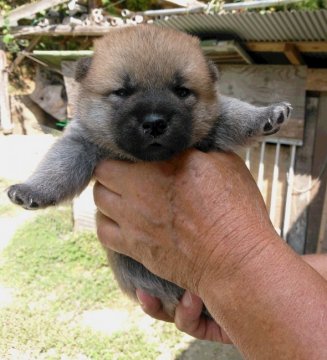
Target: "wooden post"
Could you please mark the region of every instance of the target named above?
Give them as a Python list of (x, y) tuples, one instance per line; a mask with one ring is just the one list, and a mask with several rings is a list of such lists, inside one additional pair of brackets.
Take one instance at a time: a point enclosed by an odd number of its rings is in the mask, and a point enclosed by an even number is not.
[(307, 97), (306, 106), (306, 116), (303, 147), (298, 147), (295, 166), (293, 186), (292, 205), (290, 222), (291, 226), (288, 232), (287, 241), (295, 251), (301, 254), (305, 252), (306, 242), (306, 232), (308, 221), (308, 206), (310, 202), (310, 191), (300, 191), (310, 188), (311, 182), (312, 159), (315, 135), (315, 130), (317, 114), (318, 99), (316, 98)]
[(297, 46), (291, 43), (286, 43), (284, 47), (284, 51), (283, 51), (285, 55), (288, 59), (292, 65), (305, 65), (305, 62), (301, 54), (296, 47)]
[(321, 221), (319, 233), (317, 249), (317, 253), (322, 253), (327, 252), (327, 189), (325, 189), (325, 193), (324, 206), (323, 208)]
[(2, 130), (4, 134), (8, 134), (12, 133), (12, 128), (10, 106), (8, 88), (8, 79), (7, 64), (6, 55), (4, 51), (0, 49), (0, 119)]
[[(313, 152), (312, 174), (314, 186), (311, 191), (311, 202), (308, 211), (308, 225), (307, 232), (306, 253), (315, 253), (317, 249), (317, 240), (319, 239), (320, 243), (318, 247), (321, 252), (322, 247), (327, 248), (327, 242), (323, 241), (322, 231), (326, 221), (326, 215), (322, 215), (324, 207), (324, 199), (326, 198), (327, 190), (327, 172), (325, 168), (327, 155), (327, 146), (326, 142), (327, 134), (327, 92), (320, 93), (319, 102), (317, 110), (317, 118), (315, 140)], [(320, 235), (319, 231), (322, 228)]]

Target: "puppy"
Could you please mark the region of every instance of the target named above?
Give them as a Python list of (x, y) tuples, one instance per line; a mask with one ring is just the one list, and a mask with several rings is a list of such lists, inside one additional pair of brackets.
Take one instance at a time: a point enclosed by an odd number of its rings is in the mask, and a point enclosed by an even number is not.
[[(62, 136), (52, 147), (31, 177), (24, 183), (11, 186), (8, 191), (9, 199), (27, 209), (44, 208), (72, 198), (80, 193), (88, 184), (98, 161), (102, 159), (119, 159), (131, 161), (159, 161), (166, 160), (188, 148), (195, 147), (203, 151), (216, 150), (233, 150), (237, 147), (246, 145), (255, 138), (275, 133), (290, 115), (291, 107), (288, 103), (280, 103), (265, 107), (257, 107), (219, 94), (217, 68), (205, 59), (197, 38), (174, 30), (147, 25), (116, 29), (96, 42), (94, 57), (83, 59), (77, 64), (76, 79), (79, 83), (79, 94), (76, 106), (76, 115)], [(173, 284), (155, 276), (140, 264), (128, 257), (108, 251), (108, 257), (121, 288), (135, 298), (135, 289), (140, 288), (160, 299), (168, 313), (173, 314), (176, 305), (184, 290)]]

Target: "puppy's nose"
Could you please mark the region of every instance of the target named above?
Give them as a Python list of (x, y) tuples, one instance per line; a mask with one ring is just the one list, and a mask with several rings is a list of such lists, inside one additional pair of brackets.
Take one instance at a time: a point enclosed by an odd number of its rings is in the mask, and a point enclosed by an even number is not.
[(163, 115), (157, 114), (153, 114), (153, 113), (145, 116), (142, 124), (143, 132), (152, 136), (155, 137), (162, 135), (166, 130), (168, 125), (168, 123), (166, 119)]

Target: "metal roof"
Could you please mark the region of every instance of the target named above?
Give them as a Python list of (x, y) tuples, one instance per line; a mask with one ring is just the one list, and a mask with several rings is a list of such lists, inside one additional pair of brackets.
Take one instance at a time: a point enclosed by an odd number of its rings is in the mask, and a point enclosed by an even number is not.
[(327, 10), (322, 9), (313, 11), (285, 11), (266, 13), (262, 14), (257, 12), (246, 12), (217, 14), (213, 15), (209, 14), (191, 14), (182, 16), (170, 17), (166, 20), (157, 20), (156, 24), (200, 35), (214, 35), (227, 34), (244, 41), (327, 41)]

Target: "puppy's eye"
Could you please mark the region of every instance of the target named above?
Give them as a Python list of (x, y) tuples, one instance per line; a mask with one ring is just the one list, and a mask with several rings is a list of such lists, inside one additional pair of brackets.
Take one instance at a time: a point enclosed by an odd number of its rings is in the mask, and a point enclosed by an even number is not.
[(185, 98), (191, 95), (192, 93), (193, 92), (189, 89), (185, 87), (176, 87), (174, 88), (174, 92), (178, 97), (183, 98)]
[(120, 97), (127, 97), (131, 95), (132, 94), (132, 90), (124, 88), (122, 88), (112, 92), (113, 95)]

